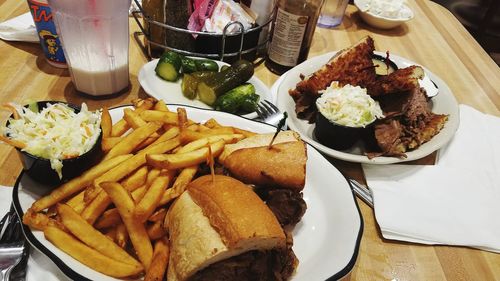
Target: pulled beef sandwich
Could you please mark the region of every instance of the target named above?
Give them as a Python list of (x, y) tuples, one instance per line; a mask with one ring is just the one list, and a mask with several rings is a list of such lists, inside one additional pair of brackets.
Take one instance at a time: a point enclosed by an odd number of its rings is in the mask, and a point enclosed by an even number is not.
[(268, 207), (248, 186), (233, 178), (221, 175), (207, 175), (199, 178), (190, 183), (187, 189), (175, 202), (170, 209), (166, 217), (166, 225), (169, 232), (171, 250), (167, 276), (169, 281), (182, 280), (286, 280), (290, 278), (298, 263), (285, 234), (277, 219)]
[(218, 159), (232, 176), (248, 184), (252, 184), (255, 190), (271, 209), (274, 213), (283, 227), (289, 229), (299, 222), (304, 214), (307, 207), (303, 199), (302, 191), (305, 185), (307, 153), (306, 146), (297, 133), (292, 131), (280, 131), (270, 146), (274, 133), (266, 134), (259, 134), (242, 140), (234, 144), (228, 144)]

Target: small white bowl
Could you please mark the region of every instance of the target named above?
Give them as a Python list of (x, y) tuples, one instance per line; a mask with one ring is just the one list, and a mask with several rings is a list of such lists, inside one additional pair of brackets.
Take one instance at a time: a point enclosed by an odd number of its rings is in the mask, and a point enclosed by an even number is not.
[(409, 15), (408, 17), (404, 18), (396, 18), (382, 17), (384, 16), (374, 14), (362, 8), (364, 6), (362, 0), (354, 0), (354, 5), (358, 8), (360, 16), (365, 22), (372, 26), (376, 28), (383, 29), (391, 29), (396, 27), (407, 21), (411, 20), (414, 16), (413, 11), (405, 4), (403, 4)]

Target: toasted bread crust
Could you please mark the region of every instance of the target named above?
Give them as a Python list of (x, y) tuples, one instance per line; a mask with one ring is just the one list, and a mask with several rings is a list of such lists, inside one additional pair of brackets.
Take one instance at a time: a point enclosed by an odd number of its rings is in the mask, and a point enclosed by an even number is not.
[(250, 183), (260, 185), (272, 185), (290, 189), (299, 192), (304, 188), (305, 182), (307, 153), (305, 144), (301, 141), (289, 142), (274, 144), (270, 147), (264, 146), (237, 150), (229, 155), (225, 161), (225, 167), (236, 177), (246, 183)]
[(304, 189), (306, 173), (307, 150), (305, 144), (297, 133), (293, 131), (281, 131), (277, 136), (273, 142), (271, 149), (268, 148), (274, 135), (273, 133), (256, 135), (242, 140), (237, 143), (227, 145), (219, 158), (221, 162), (231, 173), (236, 178), (248, 184), (268, 185), (272, 185), (290, 189), (298, 192)]
[(199, 178), (192, 182), (188, 187), (188, 191), (194, 202), (201, 207), (205, 216), (207, 216), (213, 228), (217, 230), (225, 244), (229, 248), (268, 249), (286, 246), (285, 235), (278, 221), (272, 212), (267, 206), (253, 191), (253, 190), (241, 182), (230, 177), (219, 175), (212, 176), (208, 175)]

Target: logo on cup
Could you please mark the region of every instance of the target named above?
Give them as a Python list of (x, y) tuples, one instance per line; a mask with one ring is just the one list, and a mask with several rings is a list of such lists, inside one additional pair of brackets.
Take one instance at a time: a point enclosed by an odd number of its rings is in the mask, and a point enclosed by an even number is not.
[(47, 3), (44, 3), (31, 0), (28, 0), (29, 7), (40, 39), (40, 43), (44, 52), (46, 58), (50, 64), (59, 67), (66, 67), (66, 62), (59, 38), (57, 34), (55, 24), (54, 24), (51, 10)]

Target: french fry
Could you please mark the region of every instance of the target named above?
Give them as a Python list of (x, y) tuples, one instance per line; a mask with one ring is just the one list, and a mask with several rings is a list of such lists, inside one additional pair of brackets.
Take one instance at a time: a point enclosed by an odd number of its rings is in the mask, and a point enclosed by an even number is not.
[(153, 222), (159, 221), (163, 221), (165, 214), (166, 216), (167, 208), (160, 208), (154, 212), (148, 219), (148, 221)]
[(209, 128), (218, 128), (223, 127), (222, 125), (218, 123), (215, 119), (211, 118), (205, 122), (204, 125)]
[(102, 229), (116, 226), (121, 223), (121, 218), (117, 209), (116, 208), (112, 208), (107, 210), (100, 216), (96, 222), (95, 221), (94, 227), (98, 229)]
[(143, 197), (136, 205), (134, 212), (135, 217), (142, 222), (144, 222), (152, 215), (158, 204), (165, 189), (168, 187), (169, 183), (175, 175), (173, 171), (162, 170), (160, 174), (156, 177)]
[(133, 172), (130, 176), (121, 181), (122, 186), (123, 186), (128, 190), (133, 190), (137, 188), (138, 188), (146, 183), (147, 176), (149, 172), (147, 166), (143, 166)]
[(43, 230), (49, 225), (50, 218), (45, 214), (34, 211), (31, 206), (28, 210), (23, 216), (23, 223), (35, 229), (44, 231)]
[(160, 238), (164, 237), (167, 233), (164, 227), (163, 226), (163, 221), (157, 221), (147, 227), (146, 231), (147, 231), (149, 239), (154, 240), (160, 239)]
[(138, 98), (131, 101), (133, 105), (137, 110), (137, 108), (146, 107), (147, 109), (151, 109), (154, 105), (157, 102), (155, 98), (151, 97), (149, 97), (145, 99)]
[(118, 278), (122, 278), (135, 275), (143, 271), (144, 267), (140, 265), (137, 266), (114, 260), (100, 253), (74, 238), (74, 237), (55, 226), (49, 226), (44, 229), (44, 234), (47, 240), (54, 244), (57, 247), (82, 263), (101, 273)]
[(141, 118), (145, 121), (150, 122), (162, 122), (163, 124), (176, 125), (178, 124), (178, 114), (174, 112), (167, 111), (151, 110), (145, 110), (139, 114), (140, 118)]
[(170, 111), (167, 106), (163, 100), (158, 100), (160, 101), (156, 102), (153, 108), (153, 110), (169, 112)]
[(181, 141), (183, 144), (211, 136), (218, 135), (229, 135), (234, 134), (233, 130), (232, 128), (224, 127), (225, 128), (220, 128), (212, 129), (201, 132), (199, 132), (188, 130), (181, 131), (180, 135)]
[(150, 170), (147, 176), (146, 183), (146, 184), (149, 188), (153, 182), (160, 174), (162, 169), (154, 168)]
[(161, 123), (151, 122), (135, 130), (131, 133), (124, 137), (122, 141), (112, 148), (105, 156), (103, 160), (110, 159), (119, 155), (127, 154), (133, 151), (136, 146), (137, 146), (148, 137), (155, 132), (161, 127)]
[(84, 199), (85, 190), (72, 197), (68, 200), (67, 199), (66, 204), (75, 210), (75, 212), (79, 213), (80, 214), (83, 210), (85, 208), (85, 204)]
[(125, 251), (112, 241), (111, 241), (104, 235), (89, 224), (78, 214), (70, 207), (64, 204), (57, 204), (57, 210), (62, 223), (73, 235), (88, 246), (96, 250), (102, 254), (112, 259), (126, 263), (140, 268), (140, 263), (131, 256)]
[[(197, 165), (206, 161), (208, 153), (208, 147), (204, 147), (190, 152), (173, 154), (147, 154), (146, 157), (147, 163), (155, 167), (169, 170), (183, 168), (195, 165)], [(211, 144), (210, 145), (211, 149), (214, 157), (217, 157), (222, 151), (225, 145), (224, 140), (220, 140)]]
[(244, 136), (240, 134), (229, 134), (225, 135), (218, 135), (210, 136), (195, 140), (191, 142), (186, 144), (182, 147), (177, 150), (176, 153), (184, 153), (196, 150), (205, 146), (209, 143), (211, 143), (215, 142), (219, 140), (224, 140), (225, 143), (234, 143), (244, 138)]
[(152, 259), (153, 251), (152, 245), (143, 223), (134, 218), (133, 213), (135, 206), (133, 200), (129, 194), (119, 183), (108, 182), (104, 182), (100, 185), (110, 197), (117, 208), (127, 229), (132, 244), (140, 260), (145, 268), (149, 268)]
[(109, 171), (110, 170), (118, 166), (122, 163), (132, 158), (133, 155), (127, 154), (104, 161), (93, 167), (88, 170), (81, 175), (65, 183), (51, 192), (51, 193), (35, 201), (32, 206), (32, 209), (37, 212), (47, 208), (67, 198), (73, 194), (81, 190), (92, 183), (93, 180)]
[(164, 279), (165, 272), (167, 268), (169, 257), (169, 245), (167, 239), (163, 238), (156, 241), (154, 248), (153, 259), (151, 266), (147, 269), (145, 278), (143, 279), (146, 281), (160, 281)]
[(172, 127), (167, 130), (158, 138), (150, 145), (158, 144), (157, 143), (169, 140), (177, 136), (179, 136), (178, 135), (180, 131), (178, 127)]
[(179, 127), (181, 132), (189, 125), (188, 120), (187, 113), (185, 109), (186, 108), (177, 108), (177, 117), (178, 125)]
[(111, 136), (112, 124), (112, 119), (110, 114), (108, 108), (105, 107), (102, 109), (101, 120), (102, 138), (104, 139), (109, 137)]
[(123, 223), (121, 223), (117, 225), (116, 230), (116, 242), (119, 247), (124, 248), (126, 247), (128, 239), (129, 239), (128, 233), (126, 227)]
[(26, 147), (26, 144), (20, 141), (14, 140), (7, 137), (2, 134), (0, 134), (0, 141), (2, 141), (12, 146), (17, 148), (22, 149)]
[(111, 241), (115, 241), (116, 243), (116, 234), (117, 230), (116, 227), (111, 227), (113, 228), (106, 229), (103, 233), (106, 237), (107, 238), (111, 240)]
[(131, 128), (136, 129), (141, 127), (147, 124), (147, 122), (142, 119), (135, 111), (129, 108), (125, 108), (124, 111), (124, 115), (123, 117), (127, 123), (128, 123)]
[(187, 186), (192, 180), (196, 174), (198, 167), (196, 164), (195, 166), (187, 167), (182, 170), (177, 177), (171, 188), (167, 189), (163, 194), (160, 200), (159, 205), (164, 205), (181, 195), (185, 190)]
[(119, 165), (100, 176), (94, 180), (94, 185), (98, 185), (100, 182), (107, 181), (118, 181), (126, 176), (139, 167), (146, 163), (145, 154), (152, 154), (165, 153), (175, 148), (180, 145), (179, 137), (175, 137), (171, 139), (160, 143), (153, 144), (142, 150), (133, 156), (127, 161)]
[[(114, 124), (112, 128), (111, 135), (113, 137), (117, 137), (121, 136), (126, 132), (128, 131), (130, 127), (126, 121), (122, 118)], [(140, 114), (142, 111), (147, 110), (152, 108), (154, 104), (150, 101), (149, 100), (146, 102), (142, 102), (135, 110), (137, 114)]]
[(84, 200), (84, 205), (87, 205), (95, 199), (101, 191), (97, 186), (91, 185), (84, 190), (84, 195), (83, 202)]
[(105, 153), (122, 141), (122, 137), (103, 137), (101, 143), (101, 148)]
[(131, 194), (133, 199), (135, 203), (138, 203), (143, 197), (147, 191), (148, 190), (147, 185), (144, 185), (132, 191)]

